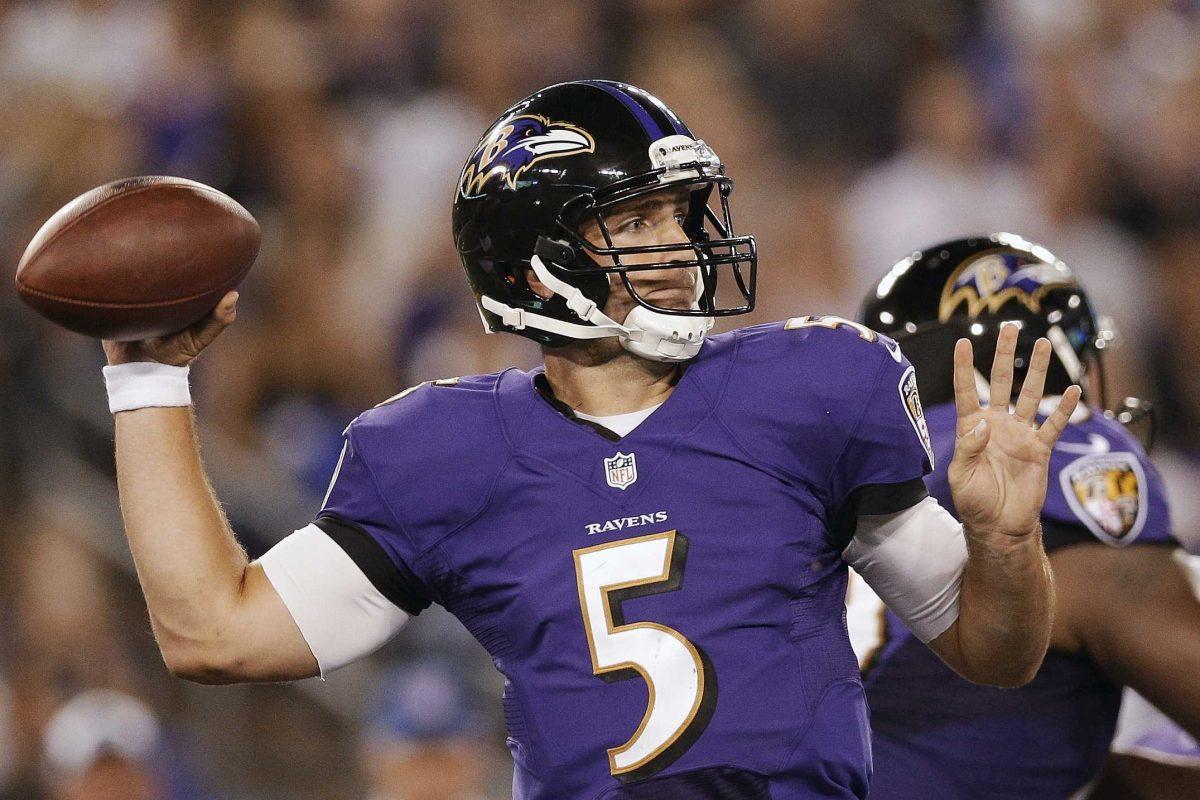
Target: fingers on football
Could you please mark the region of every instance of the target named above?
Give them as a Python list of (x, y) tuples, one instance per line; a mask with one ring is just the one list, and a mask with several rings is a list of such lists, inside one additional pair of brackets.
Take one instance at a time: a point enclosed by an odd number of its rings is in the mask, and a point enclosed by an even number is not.
[(1037, 434), (1039, 439), (1049, 447), (1053, 447), (1067, 424), (1081, 397), (1082, 391), (1078, 385), (1071, 385), (1063, 394), (1055, 410), (1041, 425)]
[(233, 322), (236, 315), (236, 304), (240, 295), (235, 291), (230, 291), (223, 297), (214, 310), (212, 316), (226, 324)]
[(1017, 325), (1006, 324), (1001, 326), (997, 339), (997, 344), (990, 377), (989, 405), (994, 408), (1007, 408), (1011, 395), (1015, 354), (1019, 331)]
[(209, 316), (199, 322), (193, 335), (196, 342), (202, 349), (212, 342), (221, 331), (233, 322), (236, 317), (236, 305), (239, 295), (235, 292), (228, 292), (214, 309)]
[(1016, 404), (1014, 416), (1020, 421), (1030, 425), (1035, 423), (1037, 413), (1043, 394), (1046, 376), (1050, 360), (1051, 346), (1047, 339), (1041, 337), (1035, 344), (1023, 384)]
[(961, 419), (980, 410), (980, 404), (976, 385), (973, 358), (973, 349), (971, 343), (968, 339), (963, 338), (958, 340), (955, 346), (953, 361), (954, 366), (953, 375), (953, 382), (957, 414)]

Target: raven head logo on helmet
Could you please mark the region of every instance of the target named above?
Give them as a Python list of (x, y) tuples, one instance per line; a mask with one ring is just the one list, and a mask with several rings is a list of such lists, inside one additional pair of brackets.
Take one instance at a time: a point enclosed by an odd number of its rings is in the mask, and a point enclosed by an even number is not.
[(967, 317), (975, 318), (983, 311), (994, 314), (1009, 301), (1017, 301), (1034, 313), (1040, 312), (1040, 298), (1053, 288), (1075, 286), (1074, 278), (1061, 262), (1055, 259), (1043, 260), (1033, 254), (1001, 249), (986, 251), (964, 262), (947, 281), (942, 291), (939, 309), (939, 321), (946, 321), (954, 315), (961, 305), (965, 304)]
[[(605, 337), (617, 337), (626, 350), (653, 360), (682, 361), (695, 356), (716, 317), (748, 313), (754, 306), (757, 253), (753, 236), (735, 236), (728, 204), (733, 185), (716, 154), (658, 99), (636, 87), (610, 81), (588, 80), (552, 85), (515, 104), (490, 126), (464, 165), (456, 188), (453, 215), (454, 240), (487, 330), (518, 333), (550, 347)], [(605, 218), (619, 204), (668, 188), (686, 193), (687, 210), (680, 219), (686, 243), (615, 246)], [(638, 291), (629, 275), (652, 270), (690, 270), (696, 293), (688, 308), (674, 308), (654, 303)], [(636, 304), (621, 321), (612, 319), (603, 311), (614, 287), (628, 292)], [(736, 299), (725, 305), (717, 300), (718, 279)], [(603, 241), (592, 241), (582, 235), (583, 226), (595, 225)], [(554, 293), (548, 299), (534, 291), (529, 276)]]
[(518, 179), (539, 160), (593, 152), (595, 147), (594, 139), (586, 131), (568, 123), (551, 121), (537, 115), (522, 115), (509, 120), (484, 138), (463, 169), (459, 192), (466, 198), (482, 195), (489, 180), (496, 179), (505, 181), (510, 189), (516, 190)]
[[(1089, 398), (1093, 404), (1104, 404), (1103, 372), (1100, 353), (1115, 337), (1110, 328), (1097, 316), (1088, 297), (1068, 266), (1046, 249), (1007, 232), (937, 243), (897, 263), (866, 296), (859, 317), (861, 322), (896, 339), (916, 368), (921, 397), (930, 405), (949, 401), (953, 396), (950, 365), (955, 341), (963, 336), (972, 340), (977, 370), (988, 375), (1000, 326), (1011, 321), (1021, 326), (1018, 353), (1030, 352), (1035, 339), (1045, 336), (1051, 343), (1053, 354), (1046, 382), (1048, 393), (1062, 393), (1069, 385), (1081, 382), (1087, 369), (1095, 379), (1097, 396)], [(1015, 363), (1019, 379), (1025, 365), (1020, 356)]]

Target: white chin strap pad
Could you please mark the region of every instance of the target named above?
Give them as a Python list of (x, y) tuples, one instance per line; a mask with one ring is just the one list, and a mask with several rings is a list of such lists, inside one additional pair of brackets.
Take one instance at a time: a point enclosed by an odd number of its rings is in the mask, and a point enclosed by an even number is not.
[(633, 308), (626, 317), (625, 326), (642, 334), (636, 339), (623, 335), (619, 341), (626, 350), (638, 356), (653, 360), (671, 362), (689, 360), (698, 353), (708, 330), (714, 325), (713, 317), (678, 316), (660, 313), (639, 305)]
[[(531, 259), (531, 266), (538, 279), (551, 290), (564, 298), (568, 307), (584, 324), (570, 323), (509, 306), (485, 295), (481, 297), (481, 307), (499, 316), (504, 324), (517, 330), (528, 327), (576, 339), (592, 339), (618, 336), (622, 346), (631, 353), (652, 360), (670, 362), (689, 360), (698, 353), (707, 332), (714, 324), (713, 317), (693, 317), (662, 314), (639, 305), (631, 310), (622, 324), (610, 318), (578, 288), (553, 275), (535, 254)], [(703, 291), (703, 281), (698, 281), (697, 300)]]

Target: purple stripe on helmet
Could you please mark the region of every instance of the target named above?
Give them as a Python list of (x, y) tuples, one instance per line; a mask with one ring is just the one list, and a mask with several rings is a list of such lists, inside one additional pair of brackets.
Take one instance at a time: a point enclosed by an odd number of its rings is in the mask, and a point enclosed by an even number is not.
[(589, 80), (580, 83), (601, 89), (621, 101), (640, 123), (647, 134), (655, 141), (662, 138), (666, 135), (662, 128), (642, 105), (632, 96), (615, 85), (601, 81)]
[(648, 95), (645, 102), (650, 105), (660, 112), (673, 129), (675, 134), (686, 136), (690, 138), (695, 138), (690, 131), (673, 111), (655, 97)]

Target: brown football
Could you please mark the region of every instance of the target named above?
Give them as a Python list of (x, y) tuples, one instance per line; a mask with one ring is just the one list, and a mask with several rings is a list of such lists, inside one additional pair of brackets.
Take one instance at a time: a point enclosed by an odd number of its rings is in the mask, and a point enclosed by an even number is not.
[(259, 249), (261, 234), (257, 222), (240, 204), (213, 188), (183, 178), (148, 176), (118, 180), (82, 194), (54, 214), (33, 237), (17, 267), (16, 287), (23, 300), (44, 316), (66, 328), (93, 337), (126, 341), (160, 336), (186, 328), (209, 313), (225, 293), (236, 286), (250, 269)]

